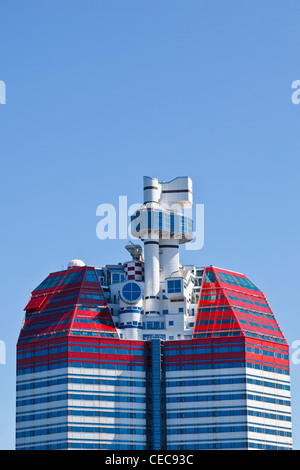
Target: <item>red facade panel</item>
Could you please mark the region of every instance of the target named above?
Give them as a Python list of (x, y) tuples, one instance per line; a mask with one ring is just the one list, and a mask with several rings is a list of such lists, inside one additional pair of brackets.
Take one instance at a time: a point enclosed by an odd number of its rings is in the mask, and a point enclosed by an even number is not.
[(286, 345), (286, 341), (271, 309), (264, 295), (245, 275), (212, 267), (205, 269), (204, 276), (199, 301), (193, 335), (193, 338), (227, 336), (246, 336), (255, 337), (255, 335), (262, 340), (273, 341)]

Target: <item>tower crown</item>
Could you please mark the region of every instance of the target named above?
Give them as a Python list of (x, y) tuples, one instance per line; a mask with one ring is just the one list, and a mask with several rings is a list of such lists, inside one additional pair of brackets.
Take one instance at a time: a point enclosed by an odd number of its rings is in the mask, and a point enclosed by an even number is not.
[(148, 177), (144, 177), (144, 204), (132, 215), (131, 222), (132, 222), (131, 229), (133, 235), (143, 240), (150, 238), (154, 238), (168, 240), (172, 239), (176, 240), (181, 244), (192, 240), (193, 236), (193, 228), (192, 219), (182, 213), (183, 209), (191, 207), (193, 202), (192, 189), (192, 181), (190, 177), (179, 177), (169, 182), (165, 182), (159, 183), (157, 179)]

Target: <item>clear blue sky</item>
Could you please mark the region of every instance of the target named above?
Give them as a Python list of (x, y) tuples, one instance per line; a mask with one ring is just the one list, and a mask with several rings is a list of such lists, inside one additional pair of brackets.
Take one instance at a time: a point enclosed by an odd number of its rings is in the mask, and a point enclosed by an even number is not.
[[(142, 201), (142, 176), (147, 175), (167, 181), (180, 175), (193, 177), (194, 201), (205, 205), (205, 244), (201, 251), (181, 251), (181, 261), (202, 266), (211, 264), (244, 273), (264, 291), (290, 345), (300, 339), (299, 290), (299, 150), (300, 107), (291, 103), (291, 82), (300, 79), (299, 45), (300, 41), (300, 3), (296, 0), (206, 0), (50, 0), (10, 1), (0, 0), (0, 79), (6, 82), (6, 105), (0, 105), (1, 209), (1, 294), (0, 339), (6, 343), (6, 364), (0, 366), (0, 449), (13, 449), (15, 426), (15, 348), (29, 294), (48, 273), (58, 270), (75, 257), (99, 265), (127, 260), (124, 240), (102, 241), (96, 237), (96, 207), (103, 203), (117, 204), (119, 195), (127, 195), (129, 204)], [(294, 447), (300, 449), (300, 409), (297, 400), (300, 389), (300, 365), (291, 364)]]

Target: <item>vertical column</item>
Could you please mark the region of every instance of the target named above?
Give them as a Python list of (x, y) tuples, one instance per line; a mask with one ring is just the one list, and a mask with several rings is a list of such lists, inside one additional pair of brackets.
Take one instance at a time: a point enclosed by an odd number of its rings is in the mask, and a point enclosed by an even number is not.
[(160, 255), (159, 258), (160, 270), (161, 268), (160, 276), (162, 281), (173, 273), (179, 270), (179, 244), (177, 240), (168, 239), (164, 240), (159, 240), (159, 251)]
[(145, 301), (144, 310), (146, 314), (152, 312), (159, 313), (160, 309), (159, 302), (160, 281), (159, 268), (159, 235), (157, 230), (155, 230), (153, 220), (154, 208), (159, 204), (160, 190), (160, 185), (156, 178), (144, 177), (144, 202), (147, 206), (145, 225), (147, 226), (147, 236), (144, 240), (144, 295)]
[(162, 450), (166, 449), (166, 399), (165, 376), (164, 343), (159, 339), (154, 338), (151, 342), (147, 342), (145, 347), (146, 361), (146, 419), (147, 441), (147, 450)]
[(160, 185), (157, 179), (155, 178), (148, 177), (144, 177), (144, 204), (151, 203), (157, 203), (159, 202), (160, 194)]
[(145, 292), (145, 298), (152, 296), (158, 296), (160, 288), (159, 269), (159, 240), (155, 237), (150, 236), (150, 238), (144, 241), (144, 270)]

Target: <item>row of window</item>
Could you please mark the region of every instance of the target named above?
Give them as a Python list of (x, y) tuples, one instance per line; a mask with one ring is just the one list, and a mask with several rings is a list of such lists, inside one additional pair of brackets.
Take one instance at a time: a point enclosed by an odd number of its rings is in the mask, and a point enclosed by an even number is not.
[(214, 318), (206, 319), (201, 318), (201, 319), (196, 321), (196, 325), (199, 326), (205, 326), (214, 325), (214, 322), (216, 325), (231, 324), (237, 324), (237, 323), (236, 319), (232, 316), (227, 316), (229, 317), (224, 317), (218, 318), (215, 320)]
[(141, 231), (141, 224), (143, 229), (150, 230), (152, 229), (166, 231), (170, 233), (187, 233), (192, 236), (193, 233), (192, 226), (193, 228), (192, 219), (186, 216), (176, 213), (164, 212), (151, 209), (145, 212), (136, 211), (134, 215), (131, 216), (131, 222), (133, 225), (133, 230), (137, 232), (137, 233)]
[(51, 337), (51, 339), (52, 339), (64, 336), (66, 337), (69, 330), (67, 329), (60, 329), (62, 330), (53, 331), (45, 333), (39, 333), (39, 332), (33, 335), (32, 334), (24, 337), (21, 337), (18, 342), (18, 344), (22, 344), (24, 343), (42, 340), (45, 340)]
[(213, 313), (217, 311), (217, 307), (219, 312), (230, 311), (231, 311), (231, 307), (229, 306), (223, 306), (219, 305), (218, 307), (207, 306), (202, 306), (198, 308), (198, 313)]
[(119, 364), (102, 363), (76, 362), (61, 362), (53, 364), (49, 363), (43, 366), (29, 367), (23, 369), (19, 368), (16, 375), (21, 375), (35, 373), (50, 370), (52, 370), (70, 367), (73, 368), (101, 369), (116, 370), (139, 371), (145, 371), (144, 365), (125, 364), (117, 363)]
[(231, 433), (236, 432), (240, 433), (243, 432), (247, 432), (247, 426), (243, 425), (238, 425), (234, 426), (216, 426), (194, 427), (193, 428), (187, 427), (179, 427), (172, 429), (168, 429), (167, 432), (168, 435), (183, 434), (198, 434), (221, 433)]
[(123, 386), (128, 387), (144, 387), (146, 383), (142, 380), (129, 380), (118, 378), (108, 379), (100, 378), (102, 379), (92, 378), (91, 379), (82, 377), (78, 378), (70, 377), (63, 377), (63, 378), (39, 381), (31, 381), (27, 383), (19, 384), (17, 386), (17, 391), (33, 389), (44, 387), (48, 387), (72, 383), (88, 385), (95, 385), (99, 386), (102, 385)]
[(142, 349), (131, 349), (106, 347), (102, 347), (82, 346), (70, 346), (68, 351), (74, 352), (78, 352), (104, 354), (125, 355), (134, 355), (143, 356), (144, 354), (144, 350)]
[[(165, 323), (163, 322), (159, 322), (153, 321), (155, 322), (149, 322), (143, 323), (143, 328), (146, 329), (165, 329)], [(174, 322), (169, 322), (169, 324), (172, 323)]]
[(242, 416), (252, 416), (266, 419), (277, 420), (288, 422), (291, 422), (291, 416), (283, 414), (277, 413), (279, 412), (274, 413), (262, 411), (249, 410), (248, 408), (234, 409), (214, 409), (216, 408), (205, 411), (201, 408), (201, 411), (196, 410), (192, 411), (180, 411), (167, 413), (167, 419), (183, 419), (216, 417)]
[[(64, 450), (71, 449), (94, 450), (146, 450), (146, 444), (118, 443), (115, 439), (114, 442), (107, 443), (103, 442), (101, 444), (81, 441), (77, 442), (63, 441), (44, 444), (44, 443), (25, 445), (17, 445), (17, 450)], [(167, 445), (167, 450), (174, 451), (183, 450), (187, 450), (191, 451), (196, 450), (202, 450), (221, 449), (225, 450), (234, 449), (248, 449), (271, 450), (288, 450), (293, 447), (289, 444), (284, 445), (272, 444), (268, 444), (244, 441), (240, 441), (234, 442), (223, 442), (203, 443), (183, 444), (179, 442), (171, 445)]]
[(78, 442), (72, 442), (68, 441), (55, 442), (46, 444), (42, 443), (33, 444), (25, 445), (17, 445), (16, 450), (63, 450), (71, 449), (94, 450), (146, 450), (146, 445), (140, 444), (123, 443), (119, 444), (115, 439), (113, 442), (107, 443), (104, 442), (100, 444), (98, 443), (85, 442), (81, 440)]
[(167, 397), (167, 403), (180, 403), (197, 402), (216, 401), (231, 400), (229, 401), (240, 400), (246, 400), (247, 398), (247, 394), (245, 393), (237, 393), (225, 394), (227, 393), (221, 394), (216, 393), (214, 394), (192, 395), (190, 396), (179, 396)]
[(291, 446), (287, 445), (285, 446), (266, 444), (248, 443), (248, 441), (244, 441), (240, 442), (223, 442), (225, 443), (220, 442), (199, 444), (184, 444), (176, 443), (175, 445), (171, 445), (167, 446), (168, 450), (200, 450), (221, 449), (243, 449), (254, 448), (268, 450), (283, 450), (290, 449)]
[(113, 333), (101, 331), (98, 330), (97, 332), (95, 331), (89, 330), (91, 331), (85, 331), (80, 329), (72, 328), (71, 332), (69, 333), (73, 336), (93, 336), (97, 337), (99, 336), (103, 338), (118, 338), (118, 337), (117, 333)]
[[(41, 311), (43, 312), (38, 313), (38, 320), (40, 320), (40, 318), (45, 316), (49, 316), (52, 321), (53, 317), (59, 316), (60, 319), (62, 313), (71, 312), (69, 313), (73, 314), (74, 307), (75, 305), (73, 302), (72, 304), (66, 307), (54, 308)], [(104, 312), (109, 312), (106, 306), (100, 306), (94, 307), (87, 305), (81, 304), (77, 306), (77, 312), (83, 311), (87, 313), (90, 313), (90, 311), (95, 312), (101, 313)], [(25, 318), (31, 318), (35, 316), (36, 318), (37, 314), (35, 313), (27, 313)]]
[(116, 427), (90, 426), (81, 426), (70, 425), (66, 426), (58, 426), (52, 427), (48, 426), (42, 429), (33, 429), (26, 431), (20, 431), (16, 433), (16, 438), (22, 438), (40, 436), (52, 434), (63, 433), (98, 433), (119, 434), (142, 435), (146, 435), (146, 430), (143, 428), (139, 428), (136, 426), (131, 428), (127, 427), (126, 428)]
[(70, 300), (74, 300), (77, 298), (78, 294), (77, 291), (76, 293), (65, 295), (60, 295), (62, 294), (55, 295), (49, 300), (48, 305), (52, 304), (53, 303), (58, 303), (65, 302)]
[(257, 348), (251, 347), (246, 347), (246, 351), (252, 353), (263, 355), (267, 356), (274, 357), (284, 360), (289, 360), (289, 358), (288, 354), (286, 354), (275, 352), (270, 350)]
[(259, 291), (259, 290), (249, 279), (241, 277), (236, 275), (232, 275), (228, 273), (218, 272), (218, 276), (222, 283), (224, 282), (228, 284), (252, 290)]
[(169, 356), (178, 355), (188, 355), (209, 354), (238, 352), (242, 352), (245, 349), (243, 345), (239, 346), (235, 346), (231, 346), (203, 347), (199, 347), (180, 349), (173, 349), (167, 350), (166, 356), (171, 355)]
[(244, 303), (249, 304), (256, 305), (267, 309), (271, 309), (270, 308), (267, 302), (261, 301), (260, 302), (254, 301), (246, 297), (235, 296), (228, 294), (228, 296), (231, 300), (235, 300), (235, 301)]
[[(72, 352), (102, 354), (127, 355), (131, 355), (144, 356), (144, 349), (142, 349), (109, 348), (89, 346), (63, 346), (63, 347), (41, 350), (34, 350), (24, 353), (18, 353), (18, 360), (50, 355), (69, 351)], [(223, 346), (210, 348), (209, 347), (178, 349), (170, 349), (166, 351), (167, 356), (197, 355), (202, 354), (219, 354), (239, 352), (244, 352), (244, 346)], [(278, 359), (288, 360), (288, 355), (282, 353), (269, 350), (251, 347), (246, 347), (246, 351), (266, 356), (280, 358)]]
[[(282, 369), (276, 368), (272, 362), (263, 361), (263, 358), (258, 361), (252, 360), (247, 362), (247, 366), (253, 368), (265, 370), (269, 372), (273, 372), (282, 371)], [(227, 359), (219, 358), (213, 360), (212, 359), (210, 365), (206, 359), (200, 359), (196, 358), (197, 362), (197, 366), (201, 369), (203, 364), (204, 366), (209, 365), (211, 366), (208, 368), (218, 368), (222, 366), (220, 364), (226, 364), (230, 367), (231, 362)], [(182, 360), (180, 356), (180, 358), (178, 358), (179, 366), (187, 364), (191, 362), (191, 360)], [(223, 362), (218, 364), (216, 361), (218, 360)], [(239, 356), (243, 356), (238, 359), (244, 359), (244, 355)], [(286, 370), (287, 372), (278, 372), (281, 373), (288, 373), (287, 368)], [(236, 357), (231, 360), (238, 360)], [(271, 365), (266, 365), (271, 363)]]
[(34, 312), (33, 313), (27, 312), (26, 315), (26, 319), (29, 319), (38, 315), (38, 319), (40, 319), (40, 317), (46, 316), (50, 316), (51, 318), (59, 314), (65, 313), (69, 311), (71, 311), (72, 306), (76, 304), (72, 304), (70, 307), (70, 305), (65, 307), (56, 308), (46, 309), (38, 313)]
[(81, 393), (65, 393), (57, 395), (55, 394), (52, 395), (50, 394), (37, 397), (24, 398), (17, 400), (16, 405), (17, 407), (22, 406), (33, 405), (45, 403), (50, 403), (58, 401), (70, 400), (89, 401), (103, 401), (110, 402), (133, 403), (145, 403), (145, 396), (131, 396), (124, 394), (125, 395), (118, 394), (120, 395), (109, 395)]
[(65, 408), (53, 411), (36, 412), (32, 414), (21, 415), (17, 414), (16, 422), (20, 422), (35, 421), (42, 419), (58, 418), (61, 417), (72, 416), (91, 417), (91, 418), (98, 417), (96, 418), (104, 417), (109, 418), (132, 419), (146, 419), (146, 412), (127, 411), (123, 411), (117, 410), (112, 411), (92, 409), (90, 410), (81, 408), (72, 410), (72, 409)]
[(267, 335), (269, 334), (255, 332), (247, 330), (244, 330), (244, 332), (246, 335), (246, 336), (260, 339), (266, 341), (270, 341), (283, 344), (286, 344), (286, 341), (280, 337), (276, 337), (272, 335)]
[(42, 356), (47, 356), (51, 354), (59, 354), (63, 352), (67, 352), (69, 347), (65, 346), (61, 346), (63, 347), (56, 347), (48, 349), (32, 350), (28, 352), (21, 352), (17, 354), (17, 359), (20, 360), (28, 358), (32, 358)]
[(292, 433), (289, 431), (284, 431), (279, 429), (275, 429), (257, 426), (249, 426), (248, 429), (249, 432), (261, 433), (266, 434), (274, 435), (284, 437), (292, 437)]
[[(21, 415), (17, 414), (16, 423), (31, 421), (37, 421), (41, 419), (60, 418), (58, 417), (75, 416), (97, 418), (102, 417), (126, 419), (146, 419), (146, 412), (129, 411), (131, 412), (116, 410), (112, 411), (91, 409), (91, 410), (81, 408), (72, 410), (66, 408), (52, 411), (36, 412), (32, 414)], [(278, 421), (291, 422), (291, 416), (284, 414), (271, 412), (251, 410), (244, 408), (239, 409), (212, 409), (207, 411), (201, 410), (171, 412), (167, 413), (167, 419), (184, 419), (218, 417), (249, 416)]]
[(231, 327), (231, 329), (226, 331), (222, 330), (217, 331), (217, 330), (212, 331), (208, 331), (199, 333), (199, 332), (194, 333), (193, 337), (196, 338), (206, 338), (215, 337), (213, 338), (220, 337), (240, 336), (242, 336), (243, 335), (239, 328), (235, 328)]
[(95, 300), (99, 300), (103, 301), (104, 299), (104, 295), (101, 294), (97, 292), (98, 293), (81, 293), (80, 298), (82, 299), (86, 299), (84, 298)]
[[(143, 335), (143, 340), (145, 341), (152, 340), (154, 338), (158, 338), (162, 340), (166, 340), (166, 335), (162, 334), (146, 334), (148, 335)], [(169, 336), (169, 339), (172, 340), (175, 338), (173, 336)], [(180, 337), (180, 335), (177, 336)]]
[[(60, 275), (51, 276), (47, 277), (34, 291), (35, 291), (52, 288), (57, 286), (61, 281), (63, 277), (66, 274), (58, 274)], [(78, 276), (78, 271), (77, 274)]]
[[(250, 314), (250, 315), (259, 317), (265, 319), (274, 319), (274, 317), (273, 313), (261, 312), (257, 310), (246, 308), (234, 306), (230, 307), (231, 306), (219, 306), (218, 311), (231, 311), (231, 307), (234, 311), (244, 314)], [(202, 306), (198, 308), (198, 313), (204, 314), (213, 313), (217, 312), (217, 307), (211, 306)], [(202, 314), (201, 317), (203, 318)]]
[(257, 328), (261, 328), (269, 330), (272, 330), (280, 332), (282, 331), (279, 328), (271, 326), (270, 324), (257, 323), (253, 321), (249, 320), (245, 320), (245, 317), (238, 316), (238, 319), (239, 323)]
[(97, 316), (97, 317), (90, 318), (76, 317), (74, 320), (74, 324), (88, 324), (92, 326), (90, 327), (94, 327), (96, 323), (96, 325), (105, 325), (114, 327), (114, 323), (111, 319), (106, 316), (106, 318), (102, 318)]
[(278, 405), (286, 406), (290, 407), (291, 405), (291, 401), (289, 400), (285, 400), (278, 398), (274, 398), (263, 395), (257, 395), (249, 393), (248, 394), (248, 399), (251, 400), (257, 401), (259, 402), (270, 403)]
[(219, 298), (220, 300), (224, 300), (226, 299), (224, 295), (222, 294), (221, 293), (220, 298), (219, 295), (220, 294), (203, 294), (205, 295), (201, 295), (201, 300), (207, 301), (209, 300), (213, 300), (215, 301)]
[(261, 312), (252, 309), (241, 307), (233, 306), (233, 310), (243, 315), (247, 315), (245, 316), (248, 317), (248, 315), (258, 317), (265, 320), (270, 320), (270, 319), (275, 321), (275, 317), (274, 317), (273, 313)]
[(189, 396), (179, 396), (167, 397), (167, 403), (195, 402), (210, 401), (216, 401), (231, 400), (229, 401), (238, 400), (252, 400), (260, 402), (268, 403), (285, 406), (290, 406), (291, 404), (290, 400), (286, 400), (279, 398), (275, 398), (264, 395), (258, 395), (247, 393), (238, 393), (222, 394), (216, 393), (214, 394), (193, 395)]
[[(170, 365), (166, 365), (166, 370), (169, 371), (197, 370), (206, 369), (215, 369), (238, 368), (245, 368), (246, 365), (245, 362), (231, 362), (217, 363), (211, 362), (213, 363), (190, 364)], [(257, 364), (249, 362), (247, 362), (247, 367), (267, 372), (277, 373), (278, 374), (289, 375), (289, 369), (278, 368), (271, 366), (265, 366), (261, 364)]]
[(260, 364), (253, 362), (247, 362), (247, 367), (259, 370), (264, 370), (262, 371), (268, 372), (286, 375), (289, 375), (289, 369), (287, 368), (279, 368), (272, 366), (268, 366)]
[(288, 444), (285, 445), (287, 446), (279, 445), (265, 444), (259, 443), (249, 442), (249, 446), (248, 444), (249, 449), (269, 450), (292, 450), (292, 446)]
[[(31, 326), (32, 325), (29, 325), (23, 328), (23, 331), (27, 330), (31, 330), (48, 328), (53, 326), (60, 325), (70, 324), (73, 316), (69, 316), (69, 317), (62, 319), (53, 320), (48, 322), (40, 323), (35, 323)], [(113, 326), (114, 324), (112, 320), (108, 318), (102, 318), (96, 317), (92, 318), (82, 317), (77, 317), (73, 320), (75, 324), (81, 323), (79, 324), (88, 324), (92, 326), (95, 326), (95, 324), (104, 324), (109, 326)]]
[[(29, 367), (23, 369), (19, 368), (16, 375), (22, 375), (32, 373), (69, 367), (78, 368), (98, 369), (119, 370), (127, 370), (144, 371), (145, 369), (144, 365), (123, 364), (121, 363), (115, 364), (106, 362), (106, 363), (72, 362), (67, 363), (65, 362), (62, 362), (53, 364), (49, 363), (43, 366)], [(166, 371), (200, 370), (237, 368), (246, 367), (244, 362), (204, 363), (198, 364), (190, 364), (170, 365), (166, 365)], [(289, 375), (289, 369), (283, 369), (267, 366), (261, 364), (247, 363), (247, 367), (280, 374)]]
[[(41, 381), (31, 381), (27, 383), (17, 385), (17, 391), (41, 388), (42, 387), (48, 387), (72, 383), (86, 385), (106, 385), (132, 387), (145, 387), (145, 381), (141, 380), (131, 380), (116, 378), (108, 379), (104, 378), (66, 377), (56, 379), (52, 379)], [(289, 391), (290, 389), (290, 385), (276, 381), (264, 380), (257, 379), (246, 377), (233, 377), (229, 378), (197, 379), (168, 381), (166, 383), (166, 387), (176, 387), (189, 386), (187, 387), (196, 386), (219, 385), (246, 383), (262, 387), (266, 387)]]

